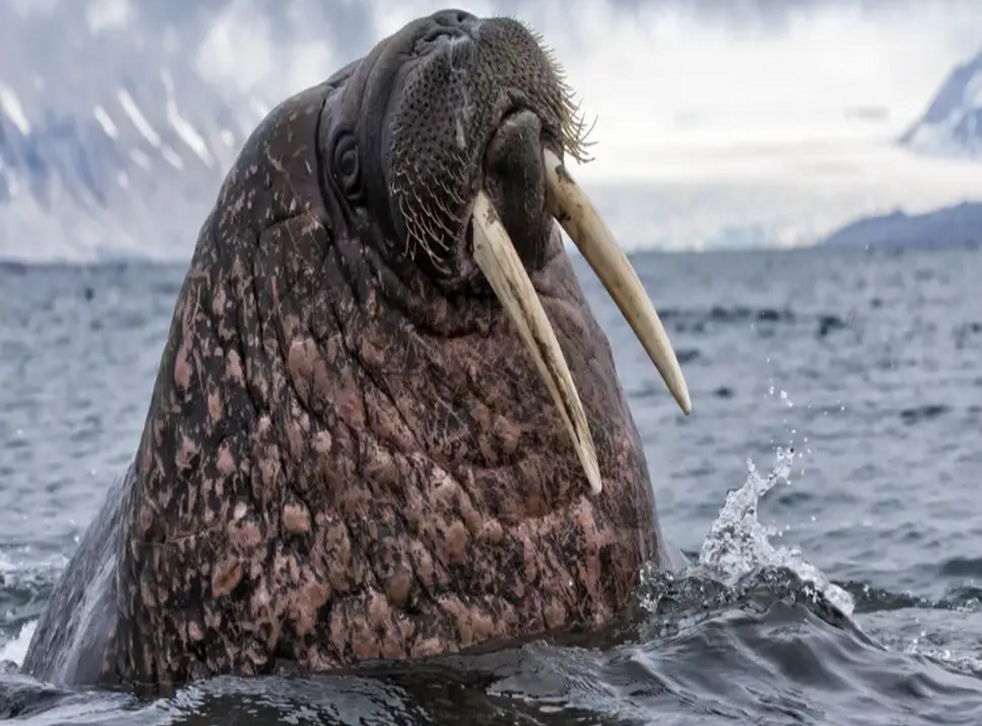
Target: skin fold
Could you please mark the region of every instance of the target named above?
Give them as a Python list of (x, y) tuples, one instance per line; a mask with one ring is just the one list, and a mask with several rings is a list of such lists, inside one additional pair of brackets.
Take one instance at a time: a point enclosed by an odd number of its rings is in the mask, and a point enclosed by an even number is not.
[[(174, 686), (205, 676), (269, 674), (280, 661), (318, 672), (379, 658), (418, 658), (562, 628), (589, 628), (605, 623), (628, 602), (643, 563), (665, 558), (644, 452), (606, 339), (584, 297), (554, 219), (546, 209), (544, 147), (560, 157), (583, 154), (582, 132), (558, 68), (534, 34), (512, 19), (479, 20), (457, 10), (415, 21), (321, 84), (297, 94), (274, 109), (247, 140), (205, 220), (176, 305), (138, 450), (128, 473), (115, 485), (50, 599), (25, 660), (24, 671), (52, 682)], [(591, 427), (604, 490), (592, 497), (567, 429), (525, 346), (473, 257), (471, 212), (477, 190), (485, 188), (548, 315)]]

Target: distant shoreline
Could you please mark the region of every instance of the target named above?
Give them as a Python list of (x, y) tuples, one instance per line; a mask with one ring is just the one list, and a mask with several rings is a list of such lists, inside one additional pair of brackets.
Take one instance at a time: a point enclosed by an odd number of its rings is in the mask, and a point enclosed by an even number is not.
[(963, 202), (956, 205), (944, 207), (921, 214), (910, 215), (898, 210), (891, 213), (860, 218), (844, 226), (817, 242), (818, 247), (909, 248), (982, 246), (982, 202)]

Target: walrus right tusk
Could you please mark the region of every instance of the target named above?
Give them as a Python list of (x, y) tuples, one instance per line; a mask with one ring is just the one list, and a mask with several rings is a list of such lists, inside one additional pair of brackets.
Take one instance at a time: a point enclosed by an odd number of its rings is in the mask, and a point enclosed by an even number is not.
[(478, 193), (472, 216), (474, 258), (523, 339), (567, 427), (593, 493), (598, 495), (602, 489), (600, 470), (593, 440), (581, 401), (554, 331), (529, 277), (487, 193), (483, 189)]
[(687, 415), (691, 412), (691, 402), (683, 374), (666, 332), (636, 273), (610, 231), (587, 196), (571, 176), (557, 155), (546, 148), (544, 155), (547, 178), (547, 204), (550, 211), (580, 250), (628, 321), (683, 412)]

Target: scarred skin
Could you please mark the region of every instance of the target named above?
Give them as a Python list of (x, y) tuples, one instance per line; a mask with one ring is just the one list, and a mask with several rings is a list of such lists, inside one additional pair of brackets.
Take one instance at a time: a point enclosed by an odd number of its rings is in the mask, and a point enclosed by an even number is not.
[[(644, 561), (660, 561), (662, 545), (644, 453), (604, 334), (588, 307), (554, 221), (542, 212), (540, 172), (525, 147), (548, 143), (561, 153), (565, 120), (542, 107), (509, 123), (499, 92), (483, 107), (477, 98), (471, 137), (464, 152), (454, 129), (414, 129), (421, 167), (440, 154), (419, 145), (419, 138), (455, 149), (471, 175), (454, 195), (471, 200), (475, 184), (486, 184), (526, 265), (563, 350), (591, 426), (605, 489), (594, 498), (555, 405), (514, 327), (481, 277), (467, 248), (466, 213), (450, 215), (462, 225), (443, 258), (412, 247), (391, 190), (410, 153), (393, 141), (421, 84), (402, 64), (408, 46), (428, 63), (448, 48), (489, 37), (528, 65), (530, 34), (512, 21), (478, 24), (456, 12), (421, 19), (327, 81), (287, 100), (264, 120), (244, 146), (203, 226), (175, 310), (135, 462), (85, 536), (38, 627), (23, 669), (40, 678), (71, 683), (149, 684), (160, 689), (218, 674), (263, 675), (284, 661), (318, 672), (377, 658), (421, 658), (492, 641), (605, 623), (627, 603)], [(553, 66), (539, 53), (540, 78), (517, 86), (534, 102)], [(419, 51), (425, 33), (449, 26), (452, 34)], [(383, 108), (404, 110), (389, 133)], [(357, 171), (343, 150), (354, 146)]]

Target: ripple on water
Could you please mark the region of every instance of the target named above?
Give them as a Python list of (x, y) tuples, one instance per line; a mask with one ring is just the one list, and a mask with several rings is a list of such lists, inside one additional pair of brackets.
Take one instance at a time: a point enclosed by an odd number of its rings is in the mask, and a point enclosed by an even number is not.
[(917, 407), (904, 409), (900, 412), (900, 416), (904, 423), (908, 425), (915, 425), (925, 421), (929, 421), (947, 414), (951, 411), (951, 407), (944, 404), (924, 404)]

